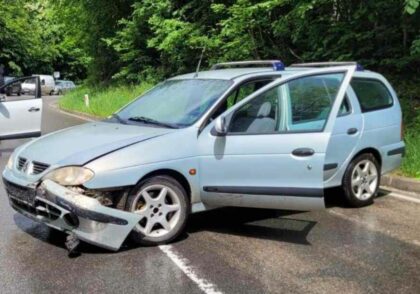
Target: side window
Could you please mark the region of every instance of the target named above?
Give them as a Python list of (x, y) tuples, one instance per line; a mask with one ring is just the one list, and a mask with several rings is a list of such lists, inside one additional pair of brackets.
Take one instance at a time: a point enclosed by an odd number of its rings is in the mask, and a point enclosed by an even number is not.
[(347, 96), (348, 95), (346, 95), (341, 105), (338, 115), (338, 117), (348, 115), (346, 114), (350, 114), (351, 110), (351, 108), (349, 100)]
[(273, 88), (253, 99), (244, 105), (235, 112), (230, 120), (229, 133), (262, 133), (285, 132), (299, 132), (322, 131), (324, 127), (342, 81), (344, 74), (340, 73), (338, 74), (328, 74), (299, 78)]
[(24, 100), (35, 99), (37, 95), (37, 81), (36, 77), (29, 77), (27, 78), (19, 78), (6, 84), (0, 87), (0, 102), (7, 102)]
[(279, 105), (278, 88), (276, 87), (260, 95), (244, 105), (233, 114), (229, 128), (229, 132), (236, 133), (271, 133), (277, 130), (277, 127), (279, 119), (278, 115), (280, 114)]
[(223, 104), (216, 111), (212, 116), (211, 119), (212, 120), (216, 118), (237, 103), (254, 92), (266, 85), (274, 80), (273, 78), (266, 78), (268, 79), (257, 80), (251, 81), (241, 85), (231, 93)]
[(291, 113), (286, 127), (288, 131), (322, 131), (334, 102), (343, 78), (343, 74), (328, 74), (322, 75), (301, 78), (290, 82), (284, 86), (288, 89), (289, 96), (288, 100), (290, 105)]
[(351, 82), (351, 85), (358, 99), (361, 106), (362, 111), (365, 112), (389, 107), (393, 105), (393, 99), (390, 93), (384, 84), (378, 80), (358, 78), (354, 78)]
[(239, 88), (230, 95), (227, 100), (228, 102), (228, 108), (232, 107), (234, 105), (239, 102), (243, 99), (264, 86), (273, 81), (273, 79), (266, 79), (264, 80), (252, 81), (239, 86)]

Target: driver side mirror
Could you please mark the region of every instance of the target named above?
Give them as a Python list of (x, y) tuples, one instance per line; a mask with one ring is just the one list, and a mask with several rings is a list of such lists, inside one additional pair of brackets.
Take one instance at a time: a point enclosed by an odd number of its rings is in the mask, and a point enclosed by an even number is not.
[(211, 134), (215, 136), (225, 136), (227, 133), (227, 127), (226, 120), (224, 116), (219, 116), (216, 120), (213, 129), (211, 130)]

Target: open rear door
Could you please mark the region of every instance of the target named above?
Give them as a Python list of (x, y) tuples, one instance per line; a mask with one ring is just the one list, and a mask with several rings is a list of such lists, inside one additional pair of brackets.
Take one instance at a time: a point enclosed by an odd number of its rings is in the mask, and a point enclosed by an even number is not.
[(33, 137), (41, 136), (42, 101), (40, 90), (40, 84), (39, 77), (25, 77), (16, 79), (7, 83), (0, 88), (0, 140)]
[(211, 131), (214, 126), (214, 122), (208, 125), (199, 136), (201, 193), (203, 203), (212, 206), (236, 206), (296, 210), (308, 210), (324, 208), (324, 187), (323, 176), (325, 165), (325, 155), (333, 127), (347, 88), (355, 70), (355, 65), (345, 67), (332, 67), (307, 71), (284, 77), (269, 84), (243, 100), (223, 114), (227, 123), (228, 133), (224, 136), (217, 136)]

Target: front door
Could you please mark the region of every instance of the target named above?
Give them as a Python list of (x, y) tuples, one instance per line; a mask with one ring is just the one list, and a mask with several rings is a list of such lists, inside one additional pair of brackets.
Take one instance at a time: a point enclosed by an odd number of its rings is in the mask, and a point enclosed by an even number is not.
[(223, 136), (213, 135), (214, 122), (208, 125), (199, 136), (200, 160), (200, 185), (203, 204), (214, 206), (233, 206), (301, 210), (319, 209), (324, 207), (324, 188), (323, 175), (326, 151), (334, 124), (350, 80), (354, 72), (355, 67), (336, 67), (327, 69), (319, 69), (304, 73), (299, 73), (276, 80), (245, 99), (223, 114), (227, 124), (227, 134)]
[(40, 96), (40, 83), (38, 77), (26, 77), (24, 78), (20, 78), (5, 84), (0, 89), (0, 140), (22, 138), (41, 136), (42, 100)]

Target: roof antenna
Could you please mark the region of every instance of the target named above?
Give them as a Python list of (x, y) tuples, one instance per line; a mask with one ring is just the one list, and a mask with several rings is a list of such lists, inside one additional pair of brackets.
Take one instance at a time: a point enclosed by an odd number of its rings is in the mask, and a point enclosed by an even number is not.
[(197, 66), (196, 71), (194, 75), (194, 78), (197, 78), (198, 76), (198, 75), (200, 68), (204, 53), (205, 53), (206, 47), (203, 47), (203, 49), (201, 53), (200, 59)]

